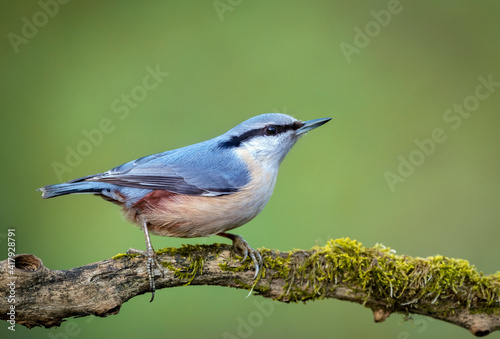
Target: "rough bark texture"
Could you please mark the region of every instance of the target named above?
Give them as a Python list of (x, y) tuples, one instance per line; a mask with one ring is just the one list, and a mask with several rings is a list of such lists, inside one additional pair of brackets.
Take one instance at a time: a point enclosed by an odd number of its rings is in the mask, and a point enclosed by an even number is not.
[[(284, 303), (329, 298), (345, 300), (361, 304), (372, 309), (375, 322), (383, 322), (391, 313), (420, 314), (449, 322), (467, 329), (477, 336), (483, 336), (500, 329), (500, 273), (484, 277), (465, 261), (443, 257), (415, 258), (395, 255), (393, 251), (381, 246), (366, 248), (359, 243), (348, 239), (331, 240), (325, 247), (316, 247), (308, 251), (281, 252), (264, 249), (260, 250), (264, 260), (263, 272), (257, 280), (253, 279), (253, 265), (249, 259), (243, 264), (233, 258), (228, 245), (186, 246), (177, 249), (167, 248), (156, 252), (168, 272), (164, 277), (156, 276), (157, 289), (187, 285), (210, 285), (249, 289), (253, 287), (254, 293)], [(135, 255), (119, 255), (109, 259), (68, 270), (51, 270), (45, 267), (40, 259), (30, 254), (22, 254), (0, 262), (0, 293), (8, 298), (0, 298), (0, 318), (7, 321), (12, 318), (12, 310), (14, 305), (15, 322), (30, 328), (37, 326), (51, 327), (60, 325), (65, 318), (92, 315), (103, 317), (118, 313), (122, 304), (137, 295), (149, 292), (145, 258)]]

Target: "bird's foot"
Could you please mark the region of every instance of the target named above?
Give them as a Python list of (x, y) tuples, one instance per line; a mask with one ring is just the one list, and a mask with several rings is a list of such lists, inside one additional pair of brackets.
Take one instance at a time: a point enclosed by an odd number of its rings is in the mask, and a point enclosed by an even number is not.
[(159, 269), (161, 277), (165, 277), (165, 270), (163, 266), (159, 262), (157, 258), (156, 252), (151, 248), (146, 251), (139, 250), (131, 248), (127, 252), (127, 254), (138, 254), (144, 256), (147, 260), (147, 264), (148, 274), (150, 285), (150, 291), (152, 292), (152, 296), (150, 302), (152, 302), (154, 298), (155, 294), (155, 268)]
[(217, 235), (231, 239), (233, 242), (233, 252), (241, 253), (243, 257), (242, 262), (246, 260), (248, 256), (252, 259), (255, 269), (254, 280), (259, 275), (260, 269), (263, 265), (263, 261), (261, 256), (259, 252), (251, 247), (241, 236), (233, 234), (225, 233), (220, 233)]

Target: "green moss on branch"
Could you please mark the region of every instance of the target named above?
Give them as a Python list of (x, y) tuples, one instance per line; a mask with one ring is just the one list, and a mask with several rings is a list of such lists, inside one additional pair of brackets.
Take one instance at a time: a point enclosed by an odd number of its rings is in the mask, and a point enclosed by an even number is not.
[[(374, 320), (380, 322), (396, 311), (405, 314), (414, 313), (426, 315), (453, 323), (469, 329), (474, 335), (484, 335), (500, 328), (500, 272), (485, 276), (466, 260), (448, 258), (440, 255), (424, 258), (397, 255), (395, 251), (384, 246), (364, 247), (360, 242), (346, 238), (329, 241), (325, 246), (316, 246), (307, 251), (299, 250), (284, 252), (260, 249), (263, 260), (261, 275), (253, 280), (253, 264), (250, 259), (241, 264), (240, 257), (228, 254), (229, 245), (208, 245), (184, 246), (178, 249), (168, 248), (157, 251), (157, 255), (169, 257), (162, 262), (184, 285), (191, 284), (201, 285), (208, 284), (244, 288), (281, 302), (303, 302), (327, 298), (334, 298), (359, 303), (374, 310)], [(206, 279), (207, 270), (215, 279)], [(129, 255), (117, 255), (114, 259), (124, 258)]]

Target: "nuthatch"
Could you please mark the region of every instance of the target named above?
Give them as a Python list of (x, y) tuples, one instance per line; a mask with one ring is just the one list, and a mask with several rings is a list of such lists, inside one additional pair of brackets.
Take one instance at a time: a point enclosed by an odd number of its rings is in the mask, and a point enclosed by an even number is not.
[(233, 249), (243, 252), (243, 262), (249, 255), (254, 264), (256, 278), (262, 263), (261, 255), (240, 236), (226, 232), (247, 223), (260, 213), (272, 195), (276, 182), (279, 166), (288, 152), (303, 134), (328, 122), (331, 118), (317, 119), (303, 122), (285, 114), (269, 113), (251, 118), (215, 138), (185, 147), (147, 156), (121, 165), (106, 172), (75, 179), (62, 184), (50, 185), (40, 188), (43, 198), (50, 198), (66, 194), (91, 193), (121, 206), (126, 216), (142, 228), (146, 239), (146, 251), (130, 249), (128, 253), (137, 253), (146, 256), (152, 301), (155, 293), (154, 267), (158, 267), (163, 276), (163, 268), (158, 262), (149, 237), (149, 232), (156, 235), (181, 238), (205, 237), (215, 235), (232, 239)]

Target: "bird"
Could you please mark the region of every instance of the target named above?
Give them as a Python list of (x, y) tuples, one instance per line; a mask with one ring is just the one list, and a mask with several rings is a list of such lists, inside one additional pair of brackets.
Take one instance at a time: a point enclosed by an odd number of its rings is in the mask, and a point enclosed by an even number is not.
[(263, 266), (260, 253), (251, 247), (241, 236), (227, 232), (247, 223), (258, 215), (267, 204), (274, 190), (280, 165), (297, 140), (307, 132), (328, 122), (332, 118), (325, 118), (303, 121), (283, 113), (268, 113), (255, 116), (239, 124), (220, 136), (184, 147), (143, 157), (123, 164), (105, 172), (74, 179), (61, 184), (49, 185), (39, 188), (44, 199), (65, 195), (86, 193), (99, 196), (122, 207), (125, 216), (143, 230), (146, 244), (146, 251), (130, 248), (127, 253), (135, 253), (146, 257), (149, 286), (153, 301), (155, 293), (155, 267), (163, 277), (165, 271), (158, 261), (150, 239), (150, 233), (160, 236), (183, 238), (205, 237), (216, 235), (230, 239), (233, 243), (233, 252), (242, 254), (242, 263), (250, 256), (255, 268), (254, 280)]

